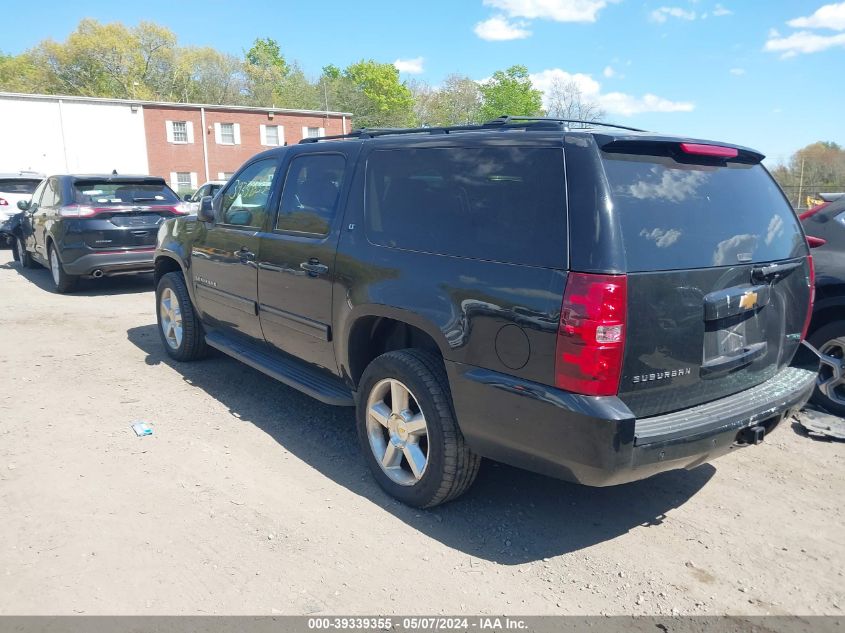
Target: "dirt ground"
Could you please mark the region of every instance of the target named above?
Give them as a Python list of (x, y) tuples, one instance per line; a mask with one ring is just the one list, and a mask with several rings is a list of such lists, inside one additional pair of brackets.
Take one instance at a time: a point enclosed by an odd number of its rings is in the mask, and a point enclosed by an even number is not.
[[(429, 512), (410, 509), (391, 500), (374, 484), (359, 454), (351, 410), (322, 405), (225, 356), (179, 366), (165, 356), (156, 330), (151, 279), (134, 278), (88, 281), (72, 296), (52, 293), (47, 270), (22, 271), (6, 250), (0, 253), (0, 341), (0, 614), (644, 614), (842, 614), (845, 604), (843, 504), (845, 489), (845, 443), (811, 439), (786, 423), (759, 447), (742, 450), (690, 472), (671, 472), (645, 481), (608, 489), (589, 489), (486, 462), (473, 489), (462, 499)], [(136, 438), (129, 423), (138, 419), (149, 421), (155, 434)]]

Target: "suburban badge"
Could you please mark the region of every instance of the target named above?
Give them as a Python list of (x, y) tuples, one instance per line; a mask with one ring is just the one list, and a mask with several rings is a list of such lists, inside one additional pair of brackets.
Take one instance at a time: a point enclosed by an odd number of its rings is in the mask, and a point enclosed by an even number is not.
[(661, 380), (682, 376), (691, 375), (691, 368), (683, 368), (679, 369), (660, 371), (653, 373), (633, 376), (632, 381), (635, 385), (636, 384)]

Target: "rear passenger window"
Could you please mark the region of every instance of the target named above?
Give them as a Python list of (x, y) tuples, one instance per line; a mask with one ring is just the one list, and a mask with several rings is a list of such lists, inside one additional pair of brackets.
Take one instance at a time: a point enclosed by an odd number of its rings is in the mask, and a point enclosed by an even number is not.
[(373, 152), (367, 161), (366, 228), (370, 242), (388, 247), (485, 260), (558, 268), (567, 266), (567, 248), (563, 150), (553, 148), (498, 147), (494, 148), (453, 148), (382, 150)]
[(337, 210), (339, 194), (343, 184), (345, 169), (345, 157), (337, 154), (316, 154), (299, 156), (291, 162), (285, 181), (280, 208), (276, 224), (276, 230), (322, 236), (327, 235)]

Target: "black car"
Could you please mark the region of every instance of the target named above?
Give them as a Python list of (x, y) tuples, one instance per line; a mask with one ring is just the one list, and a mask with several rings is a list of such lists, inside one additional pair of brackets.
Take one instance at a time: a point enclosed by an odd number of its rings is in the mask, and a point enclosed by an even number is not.
[(178, 361), (194, 360), (212, 346), (324, 402), (357, 407), (357, 432), (370, 469), (383, 489), (409, 505), (429, 507), (455, 498), (471, 486), (482, 456), (589, 485), (600, 486), (632, 481), (669, 469), (692, 468), (743, 445), (755, 444), (809, 399), (818, 369), (818, 358), (802, 341), (810, 317), (812, 272), (807, 244), (796, 215), (752, 149), (600, 125), (571, 130), (564, 121), (504, 117), (484, 125), (410, 130), (364, 130), (342, 137), (314, 139), (259, 154), (247, 162), (214, 199), (204, 198), (198, 216), (164, 222), (156, 250), (157, 312), (164, 349)]
[(50, 269), (57, 292), (71, 292), (79, 278), (84, 276), (99, 277), (111, 275), (152, 272), (156, 235), (160, 224), (166, 219), (186, 214), (178, 197), (161, 178), (145, 176), (103, 175), (57, 175), (45, 179), (34, 192), (31, 201), (20, 201), (18, 205), (23, 211), (18, 236), (18, 253), (22, 266), (31, 267), (40, 264)]
[(819, 384), (812, 398), (813, 402), (840, 416), (845, 416), (845, 196), (840, 196), (831, 201), (820, 205), (801, 214), (800, 218), (812, 246), (816, 273), (816, 298), (808, 339), (823, 355)]

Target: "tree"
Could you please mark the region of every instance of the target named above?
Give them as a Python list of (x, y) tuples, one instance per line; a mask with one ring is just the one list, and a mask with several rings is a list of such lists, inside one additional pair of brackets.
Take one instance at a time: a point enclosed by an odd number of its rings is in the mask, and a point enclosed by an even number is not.
[(565, 80), (559, 77), (555, 77), (545, 95), (548, 105), (547, 116), (566, 119), (586, 121), (598, 121), (604, 118), (605, 113), (598, 104), (585, 99), (579, 85), (573, 80)]
[(325, 105), (323, 95), (318, 86), (307, 77), (295, 61), (286, 75), (280, 82), (274, 93), (275, 97), (275, 104), (280, 107), (296, 109), (323, 110), (328, 109)]
[(836, 143), (819, 141), (794, 152), (787, 164), (776, 166), (771, 173), (786, 193), (792, 204), (798, 208), (807, 207), (806, 195), (810, 196), (817, 193), (845, 191), (845, 150)]
[(180, 49), (173, 70), (170, 90), (159, 98), (170, 101), (217, 104), (240, 104), (244, 102), (244, 94), (247, 82), (241, 61), (235, 56), (221, 52), (209, 47)]
[(290, 67), (282, 55), (279, 44), (271, 38), (255, 39), (252, 47), (245, 53), (244, 68), (247, 80), (247, 90), (251, 102), (256, 105), (279, 105), (279, 93), (282, 83), (288, 76), (290, 72)]
[(130, 29), (119, 23), (102, 24), (92, 19), (83, 19), (63, 44), (45, 39), (29, 53), (37, 66), (44, 69), (45, 74), (42, 88), (47, 92), (89, 96), (128, 98), (150, 98), (156, 96), (158, 89), (167, 84), (171, 75), (176, 45), (176, 36), (166, 28), (147, 22), (142, 22), (136, 27)]
[(514, 65), (504, 71), (496, 71), (490, 79), (480, 86), (482, 101), (480, 109), (481, 117), (485, 120), (493, 119), (503, 115), (524, 116), (534, 116), (542, 113), (542, 93), (533, 87), (526, 67), (521, 65)]
[(437, 90), (422, 82), (412, 82), (409, 86), (414, 101), (413, 110), (415, 125), (422, 126), (439, 126), (462, 125), (480, 122), (481, 92), (478, 83), (467, 77), (458, 75), (449, 75)]
[(8, 55), (0, 53), (0, 91), (31, 93), (42, 93), (46, 91), (46, 76), (43, 68), (39, 67), (30, 53), (24, 53), (20, 55)]
[(398, 71), (393, 64), (377, 62), (373, 60), (362, 60), (347, 67), (342, 76), (350, 82), (353, 92), (347, 96), (359, 108), (354, 111), (357, 123), (363, 127), (386, 126), (403, 126), (411, 123), (413, 99), (410, 90), (400, 80)]

